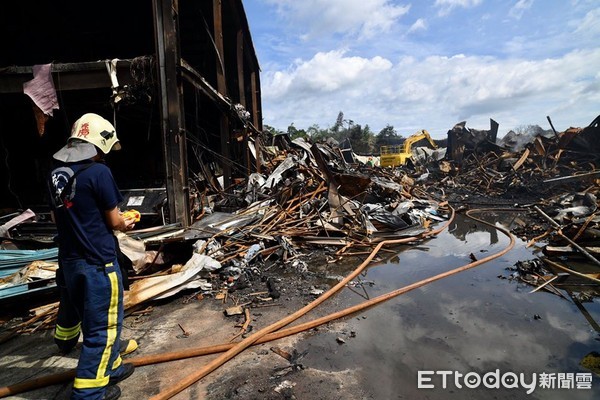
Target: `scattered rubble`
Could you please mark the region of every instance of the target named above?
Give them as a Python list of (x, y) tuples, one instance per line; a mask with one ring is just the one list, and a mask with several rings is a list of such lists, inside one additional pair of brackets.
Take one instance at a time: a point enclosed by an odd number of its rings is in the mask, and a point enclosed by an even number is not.
[[(306, 140), (278, 137), (277, 144), (261, 152), (261, 170), (234, 184), (227, 193), (214, 190), (215, 178), (208, 169), (198, 176), (192, 190), (193, 222), (187, 229), (176, 225), (150, 226), (118, 237), (121, 250), (130, 262), (131, 286), (125, 297), (125, 308), (130, 314), (149, 309), (147, 302), (168, 298), (185, 290), (194, 291), (187, 301), (210, 298), (222, 302), (224, 315), (236, 320), (239, 331), (231, 341), (252, 331), (252, 310), (277, 306), (298, 292), (309, 300), (322, 295), (327, 288), (309, 283), (302, 287), (287, 287), (281, 276), (305, 277), (315, 273), (308, 267), (317, 256), (333, 261), (369, 254), (383, 240), (413, 237), (450, 218), (452, 204), (460, 211), (482, 204), (521, 212), (514, 220), (513, 232), (540, 250), (540, 257), (519, 262), (509, 270), (508, 279), (531, 285), (531, 292), (546, 291), (581, 304), (586, 302), (585, 296), (596, 296), (600, 277), (600, 216), (598, 212), (600, 173), (597, 169), (600, 117), (584, 128), (573, 128), (551, 135), (542, 134), (525, 138), (512, 134), (497, 142), (498, 124), (492, 120), (490, 131), (470, 130), (463, 121), (448, 132), (448, 145), (444, 157), (415, 148), (413, 162), (398, 168), (383, 168), (368, 160), (362, 161), (331, 143), (311, 143)], [(29, 210), (21, 215), (3, 217), (4, 246), (20, 250), (3, 250), (9, 275), (2, 279), (1, 291), (9, 284), (24, 287), (28, 295), (36, 287), (51, 288), (51, 276), (32, 274), (34, 270), (55, 271), (55, 249), (43, 250), (24, 249), (32, 243), (24, 227), (37, 217)], [(6, 321), (0, 342), (18, 334), (52, 327), (56, 304), (28, 308), (27, 316)], [(281, 371), (303, 369), (298, 362), (304, 355), (270, 348), (292, 364)], [(375, 283), (358, 279), (347, 284), (356, 290)], [(275, 391), (290, 391), (294, 386), (282, 384)], [(11, 251), (20, 252), (19, 263), (14, 264)], [(182, 339), (192, 334), (180, 325)], [(347, 340), (340, 336), (335, 340), (341, 345)], [(471, 253), (471, 262), (477, 262), (478, 257)], [(1, 299), (16, 298), (10, 293)]]

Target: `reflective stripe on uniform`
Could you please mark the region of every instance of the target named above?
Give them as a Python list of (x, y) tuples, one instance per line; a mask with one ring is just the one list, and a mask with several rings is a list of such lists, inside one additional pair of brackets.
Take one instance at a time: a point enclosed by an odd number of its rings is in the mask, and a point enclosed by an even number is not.
[(119, 297), (118, 278), (117, 273), (113, 271), (108, 274), (111, 285), (111, 292), (110, 305), (108, 310), (107, 323), (107, 340), (105, 348), (103, 352), (97, 373), (96, 378), (99, 379), (105, 376), (111, 354), (112, 348), (115, 343), (117, 332), (117, 326)]
[(114, 346), (117, 334), (118, 307), (119, 303), (119, 286), (117, 272), (109, 272), (108, 276), (110, 283), (110, 301), (107, 316), (107, 321), (106, 342), (96, 374), (96, 378), (75, 378), (73, 386), (76, 389), (86, 389), (105, 387), (109, 382), (110, 377), (107, 373), (108, 366), (113, 346)]
[(73, 386), (76, 389), (84, 389), (99, 388), (108, 385), (110, 377), (107, 376), (99, 379), (97, 379), (75, 378)]
[(57, 324), (55, 328), (54, 338), (60, 340), (65, 341), (70, 340), (76, 338), (80, 334), (81, 328), (81, 323), (79, 323), (73, 327), (67, 328), (61, 326)]
[(112, 369), (113, 371), (120, 367), (120, 366), (122, 363), (122, 359), (119, 355), (114, 362), (112, 366)]

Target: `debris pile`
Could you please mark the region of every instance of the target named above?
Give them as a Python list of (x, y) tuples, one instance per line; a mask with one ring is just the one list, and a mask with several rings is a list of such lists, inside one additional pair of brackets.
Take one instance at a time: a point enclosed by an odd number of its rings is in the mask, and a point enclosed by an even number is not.
[[(344, 257), (368, 254), (379, 242), (392, 238), (412, 237), (427, 231), (434, 224), (448, 219), (451, 204), (462, 207), (482, 202), (521, 208), (526, 215), (517, 228), (520, 236), (543, 249), (544, 258), (515, 267), (513, 276), (531, 285), (560, 294), (556, 287), (567, 273), (597, 284), (599, 277), (563, 264), (566, 258), (598, 265), (600, 219), (597, 214), (598, 182), (597, 177), (599, 117), (586, 128), (571, 128), (564, 132), (523, 137), (513, 134), (497, 142), (498, 124), (491, 120), (491, 130), (468, 129), (463, 121), (448, 132), (448, 147), (443, 160), (437, 155), (424, 156), (405, 166), (394, 168), (382, 168), (371, 162), (364, 163), (332, 142), (313, 143), (300, 138), (291, 140), (285, 135), (253, 142), (252, 146), (271, 142), (258, 153), (260, 170), (235, 183), (227, 192), (220, 190), (210, 169), (203, 171), (203, 184), (195, 184), (191, 196), (193, 223), (185, 229), (174, 223), (118, 235), (121, 250), (130, 262), (131, 286), (125, 297), (125, 309), (132, 309), (148, 301), (165, 298), (185, 290), (195, 290), (190, 298), (207, 296), (223, 299), (248, 287), (253, 288), (226, 310), (226, 315), (246, 315), (247, 306), (267, 305), (281, 297), (277, 273), (308, 274), (311, 258), (316, 252), (332, 263)], [(21, 221), (12, 221), (5, 229), (8, 236)], [(250, 330), (252, 325), (242, 324), (240, 336)], [(310, 293), (322, 293), (322, 288), (312, 287)]]
[(597, 139), (600, 135), (599, 116), (586, 128), (570, 128), (561, 133), (556, 133), (551, 137), (541, 134), (529, 138), (528, 143), (522, 136), (517, 141), (516, 134), (508, 135), (496, 145), (494, 130), (486, 131), (469, 130), (464, 123), (457, 124), (448, 134), (449, 138), (446, 159), (430, 170), (437, 171), (436, 177), (447, 191), (452, 193), (449, 201), (468, 201), (469, 195), (484, 197), (499, 197), (506, 200), (517, 199), (532, 203), (545, 200), (549, 196), (577, 191), (585, 185), (595, 187), (595, 179), (600, 176), (600, 171), (595, 169), (600, 156)]
[(511, 279), (517, 279), (535, 287), (531, 293), (542, 289), (572, 301), (583, 309), (582, 302), (588, 301), (599, 294), (600, 274), (600, 216), (598, 212), (598, 196), (600, 192), (600, 171), (596, 170), (600, 154), (596, 139), (600, 136), (600, 116), (585, 128), (570, 128), (561, 133), (539, 134), (526, 143), (513, 135), (504, 142), (521, 149), (520, 153), (484, 154), (490, 162), (482, 162), (482, 155), (477, 160), (477, 168), (483, 173), (481, 166), (499, 165), (496, 160), (504, 160), (511, 168), (487, 170), (489, 178), (494, 173), (499, 179), (491, 179), (485, 189), (497, 195), (519, 200), (528, 220), (517, 233), (528, 242), (528, 246), (536, 246), (541, 253), (539, 258), (518, 262), (512, 269)]
[(254, 173), (234, 187), (230, 194), (199, 196), (203, 201), (198, 208), (194, 222), (187, 228), (165, 225), (117, 235), (121, 250), (131, 262), (130, 288), (125, 294), (124, 304), (127, 311), (148, 301), (163, 299), (185, 290), (194, 290), (199, 294), (223, 298), (257, 283), (261, 286), (250, 297), (229, 310), (227, 315), (241, 315), (248, 304), (264, 304), (280, 297), (275, 273), (290, 272), (300, 276), (307, 273), (311, 255), (315, 252), (326, 254), (330, 261), (370, 251), (377, 243), (388, 238), (409, 237), (427, 231), (435, 222), (447, 220), (449, 210), (446, 202), (435, 200), (424, 191), (406, 174), (347, 161), (338, 147), (325, 143), (309, 143), (299, 138), (270, 150), (270, 157), (262, 163), (263, 173)]
[[(331, 249), (330, 260), (353, 254), (350, 250), (365, 251), (371, 249), (379, 242), (391, 237), (413, 236), (428, 229), (433, 222), (444, 221), (448, 213), (447, 204), (426, 197), (426, 193), (411, 193), (415, 182), (405, 175), (347, 162), (337, 147), (324, 143), (310, 144), (300, 138), (281, 147), (264, 165), (270, 172), (266, 174), (254, 173), (233, 189), (234, 196), (225, 196), (213, 202), (202, 205), (201, 216), (187, 229), (160, 240), (146, 239), (145, 248), (159, 246), (159, 252), (164, 250), (165, 244), (181, 242), (193, 243), (193, 254), (185, 264), (176, 270), (171, 267), (170, 274), (147, 278), (134, 282), (126, 300), (126, 307), (151, 299), (162, 298), (163, 293), (172, 294), (171, 286), (175, 285), (179, 288), (200, 288), (207, 291), (220, 291), (225, 287), (230, 293), (248, 286), (257, 281), (265, 281), (269, 300), (279, 297), (273, 278), (264, 274), (276, 268), (300, 274), (306, 273), (309, 256), (303, 251)], [(156, 265), (139, 267), (147, 273), (156, 273)], [(202, 283), (190, 283), (199, 279)], [(233, 212), (222, 211), (237, 209)]]

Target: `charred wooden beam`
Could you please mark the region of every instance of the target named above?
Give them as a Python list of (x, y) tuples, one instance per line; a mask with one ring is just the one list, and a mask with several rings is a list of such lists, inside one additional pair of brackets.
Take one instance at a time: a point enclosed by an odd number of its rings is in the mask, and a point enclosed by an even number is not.
[(187, 146), (184, 122), (183, 103), (183, 89), (178, 69), (180, 61), (180, 56), (178, 34), (178, 14), (177, 3), (170, 0), (153, 0), (153, 4), (159, 85), (161, 121), (168, 202), (171, 222), (180, 222), (185, 227), (189, 226), (190, 222), (189, 197), (187, 159)]
[[(239, 102), (245, 109), (247, 106), (245, 88), (246, 84), (245, 80), (244, 65), (244, 35), (242, 29), (238, 29), (236, 38), (237, 60), (238, 89), (239, 91)], [(248, 147), (248, 132), (245, 128), (243, 132), (244, 158), (244, 164), (246, 167), (246, 175), (249, 175), (251, 170), (250, 161), (250, 151)]]
[(181, 68), (182, 78), (204, 93), (207, 97), (217, 105), (217, 107), (224, 111), (231, 109), (232, 105), (230, 100), (221, 94), (218, 90), (211, 86), (209, 82), (197, 71), (183, 59), (180, 60)]
[[(232, 103), (230, 99), (222, 94), (216, 89), (197, 71), (183, 59), (180, 59), (180, 65), (181, 75), (184, 80), (206, 95), (223, 113), (227, 114), (232, 118), (239, 118), (239, 115), (235, 111)], [(259, 131), (254, 124), (250, 123), (247, 126), (257, 133)]]
[[(223, 28), (222, 0), (213, 0), (214, 34), (213, 36), (215, 41), (217, 53), (217, 89), (220, 94), (227, 96), (227, 85), (225, 71)], [(219, 119), (221, 144), (221, 154), (225, 160), (222, 162), (223, 178), (223, 185), (225, 189), (229, 187), (231, 183), (231, 167), (229, 163), (230, 159), (230, 154), (229, 150), (230, 142), (230, 138), (229, 117), (225, 114), (221, 114)]]
[(260, 131), (262, 131), (262, 117), (260, 112), (261, 108), (262, 110), (261, 103), (260, 78), (258, 72), (252, 72), (251, 75), (252, 101), (252, 109), (253, 123), (256, 128)]

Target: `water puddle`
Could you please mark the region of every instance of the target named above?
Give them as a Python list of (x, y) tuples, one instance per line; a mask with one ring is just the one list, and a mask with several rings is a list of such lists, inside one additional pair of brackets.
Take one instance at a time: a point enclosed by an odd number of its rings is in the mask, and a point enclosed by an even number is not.
[[(514, 249), (503, 257), (412, 291), (332, 325), (330, 331), (321, 330), (298, 343), (298, 351), (310, 350), (304, 361), (307, 366), (330, 371), (354, 370), (360, 380), (364, 398), (375, 399), (481, 399), (498, 398), (587, 399), (600, 398), (600, 379), (579, 363), (591, 351), (600, 351), (600, 337), (591, 321), (600, 321), (600, 306), (597, 299), (580, 304), (543, 291), (528, 293), (535, 288), (517, 280), (505, 279), (513, 272), (509, 270), (517, 261), (535, 258), (535, 249), (527, 249), (524, 242), (518, 240)], [(463, 265), (502, 250), (509, 240), (498, 231), (459, 215), (451, 227), (437, 237), (416, 246), (408, 247), (397, 254), (380, 253), (385, 259), (369, 268), (360, 278), (362, 284), (344, 290), (335, 301), (340, 308), (355, 304), (420, 280)], [(418, 388), (418, 371), (434, 371), (430, 374), (422, 373), (422, 383), (434, 388)], [(519, 379), (521, 373), (527, 386), (513, 381), (513, 374)], [(513, 215), (505, 214), (501, 216), (508, 225)], [(469, 383), (456, 374), (469, 374)], [(590, 389), (587, 381), (593, 377)]]

